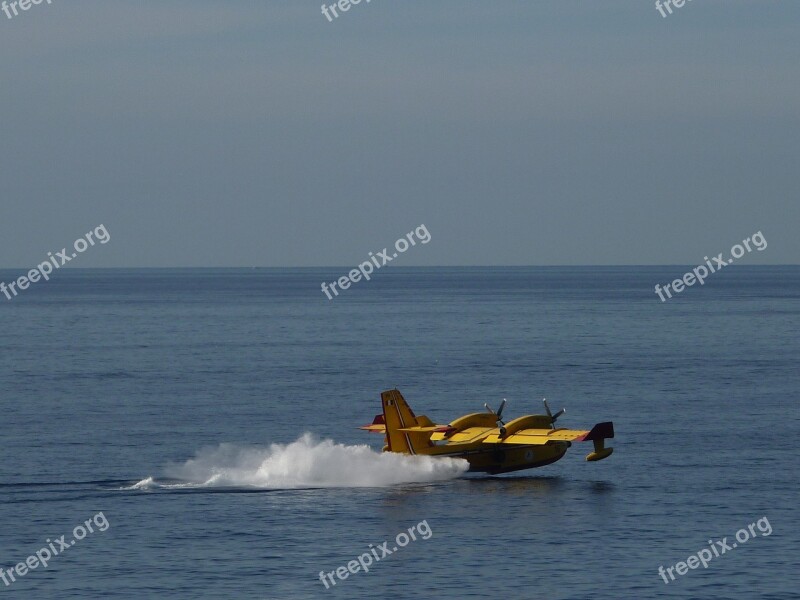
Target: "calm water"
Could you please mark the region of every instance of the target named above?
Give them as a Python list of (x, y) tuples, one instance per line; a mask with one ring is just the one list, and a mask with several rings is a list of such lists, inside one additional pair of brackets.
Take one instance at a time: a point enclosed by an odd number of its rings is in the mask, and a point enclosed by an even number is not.
[[(798, 598), (798, 496), (800, 268), (734, 266), (662, 304), (652, 289), (681, 275), (687, 268), (386, 269), (328, 302), (319, 286), (346, 270), (158, 270), (66, 271), (9, 302), (0, 296), (0, 520), (0, 566), (8, 569), (102, 510), (111, 527), (94, 533), (1, 591), (8, 598), (638, 598)], [(614, 456), (597, 464), (584, 462), (587, 445), (575, 445), (559, 463), (510, 477), (460, 476), (458, 467), (386, 463), (383, 457), (352, 446), (367, 443), (380, 450), (382, 439), (355, 429), (379, 412), (379, 392), (397, 385), (416, 412), (443, 423), (508, 397), (507, 417), (540, 411), (542, 397), (568, 412), (558, 424), (578, 428), (613, 419), (617, 433)], [(433, 532), (326, 591), (317, 575), (346, 563), (423, 520)], [(765, 516), (774, 532), (757, 537), (666, 585), (657, 572), (682, 560)], [(5, 270), (0, 280), (8, 282), (22, 273)]]

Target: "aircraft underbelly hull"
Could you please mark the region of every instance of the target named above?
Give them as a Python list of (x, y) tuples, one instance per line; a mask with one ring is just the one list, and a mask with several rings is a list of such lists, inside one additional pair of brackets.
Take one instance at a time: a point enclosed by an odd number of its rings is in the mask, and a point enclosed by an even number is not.
[(469, 453), (463, 456), (470, 464), (469, 471), (496, 474), (509, 472), (545, 466), (555, 462), (564, 456), (569, 445), (565, 444), (550, 444), (542, 446), (493, 447), (474, 453)]

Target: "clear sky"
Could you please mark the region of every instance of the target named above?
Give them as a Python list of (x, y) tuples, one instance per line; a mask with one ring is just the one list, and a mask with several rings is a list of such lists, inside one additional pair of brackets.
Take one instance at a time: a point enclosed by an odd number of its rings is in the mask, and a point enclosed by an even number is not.
[(770, 246), (741, 260), (742, 264), (800, 264), (800, 4), (795, 0), (692, 0), (663, 19), (650, 0), (427, 0), (371, 0), (328, 22), (317, 0), (51, 0), (9, 19), (0, 13), (0, 267), (30, 267), (102, 223), (111, 234), (111, 243), (86, 252), (73, 266), (351, 266), (424, 222), (433, 240), (406, 253), (398, 265), (697, 264), (761, 229)]

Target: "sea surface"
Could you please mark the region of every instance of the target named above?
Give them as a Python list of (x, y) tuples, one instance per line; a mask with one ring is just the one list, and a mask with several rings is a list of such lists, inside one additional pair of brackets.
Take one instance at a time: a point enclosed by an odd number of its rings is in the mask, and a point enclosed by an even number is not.
[[(734, 266), (662, 303), (652, 290), (686, 273), (688, 266), (589, 268), (385, 268), (328, 301), (319, 286), (345, 275), (348, 269), (63, 270), (9, 301), (0, 295), (0, 566), (8, 571), (63, 535), (69, 543), (89, 520), (95, 531), (0, 590), (0, 598), (384, 599), (800, 598), (798, 498), (800, 267)], [(615, 423), (614, 455), (600, 463), (585, 462), (591, 444), (575, 444), (560, 462), (538, 469), (497, 477), (463, 473), (463, 464), (381, 455), (382, 437), (358, 430), (380, 411), (380, 392), (397, 386), (415, 411), (442, 424), (507, 398), (506, 418), (541, 412), (545, 396), (553, 409), (567, 408), (558, 425), (580, 429), (608, 419)], [(398, 550), (326, 589), (319, 572), (333, 572), (387, 541)], [(732, 549), (666, 584), (658, 573), (724, 539)], [(396, 536), (414, 526), (427, 534), (398, 548)], [(2, 269), (0, 281), (10, 282), (24, 272)], [(732, 548), (742, 527), (749, 539)]]

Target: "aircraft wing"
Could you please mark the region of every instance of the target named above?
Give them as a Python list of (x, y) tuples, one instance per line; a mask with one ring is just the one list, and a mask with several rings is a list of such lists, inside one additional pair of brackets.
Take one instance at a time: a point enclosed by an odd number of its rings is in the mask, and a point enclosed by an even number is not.
[(436, 432), (445, 432), (449, 430), (449, 426), (445, 425), (433, 425), (429, 426), (417, 426), (397, 429), (397, 431), (406, 432), (419, 432), (423, 433)]
[(383, 413), (378, 415), (376, 415), (372, 423), (361, 427), (359, 429), (365, 430), (371, 433), (386, 433), (386, 427)]
[(456, 432), (451, 426), (441, 426), (441, 428), (434, 432), (431, 436), (431, 441), (446, 441), (449, 443), (467, 443), (481, 441), (479, 439), (496, 428), (485, 427), (470, 427)]
[(502, 437), (499, 432), (489, 434), (482, 443), (522, 445), (544, 445), (554, 441), (590, 441), (601, 440), (614, 437), (613, 422), (597, 423), (590, 431), (580, 430), (558, 429), (522, 429)]
[[(448, 425), (439, 425), (432, 423), (426, 416), (421, 416), (416, 419), (421, 424), (409, 427), (397, 428), (396, 431), (411, 433), (437, 433), (442, 434), (449, 433), (453, 428)], [(374, 433), (386, 433), (386, 429), (385, 418), (383, 414), (376, 415), (372, 423), (358, 428)]]

